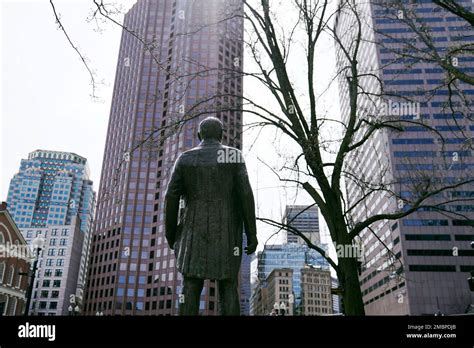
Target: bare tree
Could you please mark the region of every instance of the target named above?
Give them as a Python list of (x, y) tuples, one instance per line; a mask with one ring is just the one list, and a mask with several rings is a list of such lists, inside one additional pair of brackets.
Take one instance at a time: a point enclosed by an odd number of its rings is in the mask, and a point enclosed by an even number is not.
[[(468, 199), (447, 194), (473, 182), (469, 175), (447, 184), (433, 169), (421, 170), (415, 168), (407, 172), (411, 179), (411, 192), (408, 196), (401, 193), (399, 188), (407, 179), (392, 177), (389, 170), (391, 165), (384, 152), (377, 149), (373, 141), (393, 132), (402, 132), (408, 127), (421, 127), (443, 138), (436, 129), (423, 119), (405, 119), (398, 117), (389, 117), (380, 110), (380, 102), (395, 96), (386, 90), (378, 71), (360, 64), (361, 50), (374, 44), (373, 38), (368, 37), (363, 10), (355, 0), (338, 1), (336, 5), (328, 0), (294, 0), (285, 4), (297, 15), (293, 18), (278, 14), (271, 0), (243, 0), (245, 8), (243, 18), (246, 22), (246, 34), (244, 44), (257, 71), (243, 71), (240, 67), (226, 70), (227, 79), (247, 77), (257, 84), (273, 98), (274, 105), (262, 105), (258, 97), (237, 95), (220, 90), (207, 98), (197, 101), (182, 114), (177, 114), (173, 123), (158, 127), (133, 145), (132, 151), (146, 145), (148, 140), (162, 142), (163, 138), (155, 139), (154, 135), (174, 134), (188, 122), (205, 114), (215, 114), (224, 110), (239, 111), (256, 116), (261, 120), (247, 127), (272, 127), (293, 143), (297, 153), (284, 167), (274, 171), (282, 182), (296, 185), (307, 193), (318, 207), (328, 226), (332, 242), (344, 250), (351, 250), (361, 243), (361, 234), (373, 233), (378, 238), (373, 226), (377, 223), (400, 219), (419, 211), (431, 210), (450, 215), (463, 215), (444, 208), (449, 202)], [(298, 235), (313, 249), (319, 252), (337, 272), (346, 315), (365, 315), (359, 278), (361, 270), (368, 261), (355, 254), (341, 254), (333, 261), (322, 247), (311, 243), (297, 228), (260, 216), (261, 221)], [(324, 35), (329, 35), (335, 43), (340, 67), (335, 73), (334, 82), (338, 80), (346, 94), (348, 102), (340, 119), (334, 115), (326, 116), (319, 111), (317, 90), (321, 83), (315, 73), (318, 60), (317, 50)], [(180, 84), (183, 79), (188, 83), (191, 75), (214, 74), (220, 69), (203, 66), (195, 62), (194, 67), (198, 69), (188, 73), (175, 71), (173, 84)], [(377, 154), (376, 159), (380, 163), (379, 170), (371, 175), (361, 168), (359, 161), (372, 151)], [(445, 59), (434, 55), (429, 62), (441, 66), (458, 79), (469, 82), (471, 77), (447, 64)], [(305, 82), (298, 84), (289, 67), (296, 53)], [(367, 207), (380, 196), (390, 202), (384, 212), (373, 213)], [(117, 23), (153, 53), (153, 47), (131, 29)], [(97, 10), (94, 14), (110, 20), (106, 6), (93, 0)], [(334, 23), (346, 19), (348, 25), (343, 32)], [(390, 256), (389, 269), (399, 262)], [(354, 194), (348, 197), (347, 187), (353, 187)], [(328, 133), (328, 125), (336, 127), (336, 132)], [(403, 273), (403, 266), (395, 268), (399, 273)], [(155, 63), (167, 70), (162, 62)], [(303, 51), (294, 50), (299, 44)], [(175, 97), (177, 103), (182, 94)], [(364, 211), (362, 215), (354, 213)]]

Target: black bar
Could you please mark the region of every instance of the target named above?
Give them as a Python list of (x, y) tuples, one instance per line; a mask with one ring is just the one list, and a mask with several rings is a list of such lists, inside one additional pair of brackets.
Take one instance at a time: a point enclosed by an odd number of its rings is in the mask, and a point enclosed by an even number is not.
[[(159, 317), (152, 316), (142, 317), (88, 317), (84, 316), (74, 317), (0, 317), (0, 344), (2, 348), (12, 345), (52, 344), (71, 345), (98, 344), (102, 345), (115, 344), (125, 344), (134, 346), (149, 344), (202, 344), (206, 345), (217, 344), (283, 344), (291, 347), (297, 344), (328, 345), (339, 344), (388, 346), (386, 345), (433, 346), (442, 345), (451, 347), (464, 346), (472, 347), (474, 342), (474, 316), (416, 317), (403, 316), (381, 317), (349, 317), (339, 316), (317, 317)], [(55, 325), (55, 341), (50, 341), (46, 338), (18, 338), (19, 326), (27, 323), (31, 325)]]

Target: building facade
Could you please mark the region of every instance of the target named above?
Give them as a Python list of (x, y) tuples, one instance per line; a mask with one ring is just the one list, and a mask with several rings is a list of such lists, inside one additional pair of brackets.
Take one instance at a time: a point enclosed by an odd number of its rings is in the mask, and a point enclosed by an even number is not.
[(304, 316), (327, 315), (333, 314), (333, 308), (331, 288), (331, 274), (329, 270), (324, 270), (310, 267), (306, 267), (301, 270), (301, 301), (300, 306), (296, 310), (299, 314)]
[[(285, 210), (283, 222), (288, 225), (298, 230), (314, 244), (318, 246), (321, 242), (319, 228), (319, 212), (317, 206), (292, 205), (288, 205)], [(286, 230), (287, 243), (294, 243), (305, 244), (305, 241), (300, 237)]]
[(343, 310), (342, 305), (341, 307), (342, 297), (337, 293), (333, 293), (338, 291), (339, 284), (338, 279), (335, 277), (331, 277), (331, 285), (333, 290), (332, 297), (332, 310), (333, 314), (341, 314)]
[(258, 282), (252, 291), (252, 294), (250, 300), (250, 316), (262, 316), (270, 314), (273, 307), (269, 308), (268, 305), (269, 302), (268, 297), (268, 290), (266, 280), (261, 280), (263, 281)]
[[(241, 101), (242, 91), (243, 21), (240, 15), (243, 10), (243, 1), (199, 0), (138, 0), (125, 16), (124, 27), (133, 28), (136, 37), (124, 29), (121, 40), (107, 136), (93, 237), (86, 297), (86, 313), (93, 314), (100, 310), (106, 315), (175, 315), (177, 311), (182, 279), (175, 266), (175, 258), (164, 237), (164, 196), (172, 166), (180, 153), (199, 144), (197, 133), (199, 123), (204, 117), (212, 115), (222, 120), (225, 128), (223, 142), (241, 149), (242, 122)], [(206, 281), (200, 306), (202, 314), (217, 314), (217, 293), (214, 281)]]
[[(30, 243), (37, 235), (47, 239), (47, 243), (55, 243), (41, 253), (36, 280), (52, 277), (46, 270), (50, 271), (54, 274), (60, 274), (59, 278), (36, 281), (31, 310), (35, 313), (53, 315), (65, 315), (61, 298), (72, 293), (82, 302), (90, 244), (91, 230), (95, 206), (95, 195), (87, 161), (84, 157), (72, 153), (55, 151), (37, 150), (29, 154), (28, 159), (22, 159), (19, 171), (11, 180), (8, 195), (8, 205), (11, 209), (13, 219), (18, 225), (25, 239)], [(40, 303), (47, 303), (48, 308), (33, 308)], [(41, 294), (49, 293), (47, 299), (44, 295), (39, 302)], [(50, 288), (60, 284), (53, 292)], [(48, 265), (49, 261), (54, 259), (54, 264)], [(42, 289), (43, 284), (52, 284)]]
[(266, 281), (267, 294), (266, 298), (267, 302), (264, 307), (265, 311), (262, 315), (278, 315), (282, 316), (286, 315), (290, 316), (294, 315), (294, 304), (295, 306), (293, 287), (293, 269), (289, 268), (278, 268), (271, 271)]
[(29, 284), (29, 280), (27, 275), (30, 268), (30, 264), (32, 256), (30, 249), (7, 209), (7, 204), (1, 201), (0, 206), (0, 316), (19, 316), (24, 315), (25, 311), (27, 290)]
[(82, 311), (82, 297), (78, 288), (80, 281), (79, 271), (80, 271), (85, 234), (81, 231), (79, 219), (73, 218), (70, 225), (52, 225), (40, 228), (33, 228), (23, 229), (23, 234), (28, 244), (32, 246), (34, 238), (42, 238), (44, 241), (44, 246), (39, 254), (38, 265), (38, 270), (35, 279), (30, 314), (39, 316), (72, 315), (69, 310), (70, 305), (75, 309), (77, 305)]
[[(458, 81), (457, 86), (459, 93), (452, 97), (454, 109), (449, 106), (449, 88), (444, 84), (446, 73), (439, 65), (416, 58), (417, 49), (426, 49), (421, 40), (410, 47), (413, 30), (407, 23), (416, 16), (415, 27), (423, 27), (432, 38), (433, 47), (440, 56), (459, 43), (472, 43), (473, 28), (454, 15), (445, 11), (430, 1), (379, 1), (363, 2), (355, 1), (355, 7), (363, 19), (362, 33), (363, 41), (357, 58), (360, 78), (360, 85), (373, 96), (380, 93), (380, 83), (384, 86), (385, 97), (375, 100), (368, 94), (359, 96), (360, 115), (372, 121), (389, 120), (406, 121), (401, 131), (388, 130), (376, 132), (367, 143), (351, 155), (346, 168), (354, 173), (355, 177), (392, 185), (394, 194), (372, 194), (352, 214), (352, 220), (356, 223), (374, 214), (389, 213), (410, 209), (410, 203), (424, 193), (423, 186), (432, 187), (453, 186), (427, 202), (440, 208), (425, 207), (402, 219), (390, 221), (381, 220), (360, 234), (364, 252), (360, 279), (366, 314), (379, 314), (418, 315), (439, 313), (450, 314), (463, 313), (474, 300), (466, 280), (474, 265), (474, 254), (469, 245), (474, 238), (472, 231), (473, 207), (473, 185), (454, 185), (461, 180), (470, 180), (474, 166), (471, 141), (473, 137), (472, 114), (468, 103), (463, 103), (460, 96), (473, 100), (474, 86)], [(336, 20), (336, 31), (347, 48), (353, 42), (357, 27), (354, 12), (348, 9), (341, 11)], [(347, 85), (348, 76), (343, 74), (340, 79), (341, 113), (344, 121), (349, 113), (350, 101)], [(452, 61), (464, 72), (473, 72), (474, 58), (459, 53)], [(349, 204), (356, 202), (363, 194), (355, 181), (347, 180), (346, 185)], [(347, 65), (347, 60), (340, 49), (336, 54), (339, 69)], [(473, 11), (472, 1), (458, 1), (464, 6)]]

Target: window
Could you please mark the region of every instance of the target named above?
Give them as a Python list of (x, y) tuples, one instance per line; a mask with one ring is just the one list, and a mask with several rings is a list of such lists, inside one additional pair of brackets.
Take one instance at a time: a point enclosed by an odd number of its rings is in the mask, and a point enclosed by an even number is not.
[(4, 283), (3, 282), (5, 270), (5, 262), (1, 262), (0, 265), (0, 284)]
[(66, 249), (59, 249), (58, 252), (58, 256), (65, 256), (66, 254)]
[(18, 273), (16, 281), (16, 287), (19, 288), (20, 288), (21, 284), (22, 276), (20, 273), (23, 273), (23, 271), (21, 267), (18, 271)]
[(62, 277), (63, 273), (63, 270), (61, 269), (56, 269), (55, 272), (55, 277)]
[(409, 234), (405, 235), (405, 240), (429, 240), (446, 241), (450, 241), (451, 239), (450, 235), (444, 234), (412, 234), (408, 235)]
[(51, 292), (51, 298), (58, 298), (59, 296), (59, 291), (55, 290)]
[(50, 269), (45, 269), (44, 274), (45, 277), (49, 277), (52, 276), (52, 270)]
[(61, 286), (61, 280), (54, 280), (53, 283), (53, 287), (58, 288)]
[(43, 287), (50, 287), (50, 280), (43, 280), (42, 288)]
[(456, 268), (453, 264), (453, 266), (449, 265), (409, 265), (409, 270), (412, 272), (456, 272)]
[(50, 302), (49, 310), (50, 309), (57, 309), (57, 302)]
[(43, 298), (48, 298), (49, 294), (49, 291), (43, 290), (42, 290), (40, 294), (40, 297)]
[(15, 271), (13, 264), (11, 267), (10, 265), (10, 269), (7, 281), (7, 285), (8, 283), (11, 287), (13, 284), (13, 282)]
[(16, 311), (17, 303), (17, 298), (14, 297), (12, 300), (10, 307), (8, 312), (10, 316), (11, 316), (15, 315)]
[(64, 264), (64, 259), (57, 259), (56, 262), (56, 266), (63, 266)]
[(419, 219), (408, 219), (403, 221), (403, 225), (406, 226), (448, 226), (448, 220), (439, 220)]
[(60, 242), (60, 246), (66, 246), (67, 244), (67, 239), (61, 239)]

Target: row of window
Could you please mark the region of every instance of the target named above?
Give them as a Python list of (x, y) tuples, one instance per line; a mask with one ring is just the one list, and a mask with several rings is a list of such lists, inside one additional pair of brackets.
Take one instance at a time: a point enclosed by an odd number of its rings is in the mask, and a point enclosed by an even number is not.
[[(404, 236), (407, 241), (451, 241), (451, 235), (447, 234), (408, 234)], [(455, 235), (454, 237), (456, 241), (474, 241), (474, 235)]]
[[(61, 287), (61, 280), (54, 280), (52, 281), (48, 279), (44, 279), (42, 283), (42, 287), (44, 288), (48, 288), (51, 287), (51, 283), (53, 288), (57, 288)], [(38, 288), (39, 283), (38, 281), (37, 286)]]
[[(435, 219), (404, 219), (403, 221), (403, 225), (406, 226), (449, 226), (449, 221), (447, 220)], [(452, 227), (453, 226), (460, 226), (458, 227), (467, 226), (474, 226), (474, 221), (472, 220), (451, 220)]]
[[(23, 271), (20, 267), (17, 271), (13, 265), (11, 265), (7, 270), (6, 268), (6, 264), (3, 260), (1, 263), (0, 261), (0, 284), (5, 284), (11, 286), (16, 286), (14, 287), (20, 288), (22, 279), (22, 275), (20, 273), (24, 272)], [(15, 276), (16, 273), (16, 278)]]

